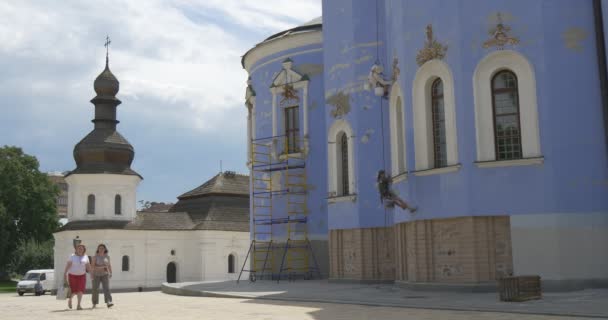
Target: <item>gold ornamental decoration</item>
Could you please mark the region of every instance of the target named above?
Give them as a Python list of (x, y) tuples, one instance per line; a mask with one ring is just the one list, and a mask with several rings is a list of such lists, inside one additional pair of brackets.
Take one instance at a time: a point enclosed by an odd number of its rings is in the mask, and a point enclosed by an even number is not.
[(435, 59), (442, 59), (445, 57), (448, 47), (440, 43), (434, 38), (432, 26), (430, 23), (426, 28), (426, 33), (427, 39), (424, 48), (419, 51), (416, 57), (417, 64), (420, 66), (429, 61)]
[(489, 39), (483, 43), (483, 48), (497, 47), (500, 50), (504, 49), (504, 45), (516, 45), (520, 42), (518, 38), (510, 36), (508, 33), (511, 31), (511, 28), (503, 23), (501, 12), (497, 12), (497, 25), (489, 30), (490, 39)]
[(282, 95), (283, 97), (280, 102), (282, 104), (285, 102), (295, 101), (299, 101), (299, 97), (297, 96), (297, 92), (294, 87), (290, 84), (286, 84), (283, 86), (283, 90)]

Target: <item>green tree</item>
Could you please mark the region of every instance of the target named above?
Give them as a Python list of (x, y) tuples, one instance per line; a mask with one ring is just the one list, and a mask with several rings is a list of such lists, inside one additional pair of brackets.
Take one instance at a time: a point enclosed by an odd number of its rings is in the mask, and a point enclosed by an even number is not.
[(52, 233), (56, 231), (59, 225), (57, 220), (56, 197), (59, 192), (58, 188), (48, 179), (47, 175), (39, 171), (39, 163), (35, 157), (25, 154), (19, 147), (5, 146), (0, 149), (0, 271), (7, 270), (20, 243), (31, 240), (43, 243), (52, 239)]
[(14, 252), (13, 259), (11, 266), (12, 271), (19, 275), (23, 275), (28, 271), (34, 269), (52, 269), (54, 266), (54, 254), (53, 249), (55, 240), (51, 239), (43, 242), (39, 242), (34, 240), (28, 240), (20, 243)]

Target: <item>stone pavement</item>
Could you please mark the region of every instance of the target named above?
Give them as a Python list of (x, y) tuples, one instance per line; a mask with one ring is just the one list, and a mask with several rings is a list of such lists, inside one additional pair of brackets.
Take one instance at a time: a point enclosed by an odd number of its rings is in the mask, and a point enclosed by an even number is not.
[(72, 319), (77, 320), (119, 320), (202, 319), (233, 319), (262, 320), (275, 319), (298, 320), (348, 320), (371, 319), (394, 320), (551, 320), (584, 320), (585, 318), (564, 317), (483, 312), (437, 310), (384, 307), (372, 307), (359, 305), (312, 302), (260, 300), (256, 299), (238, 299), (187, 297), (164, 294), (160, 292), (113, 293), (115, 305), (111, 310), (102, 306), (91, 310), (91, 296), (87, 294), (84, 298), (83, 310), (67, 309), (65, 301), (57, 301), (54, 296), (47, 295), (38, 297), (31, 295), (20, 297), (15, 293), (0, 294), (0, 320), (27, 320), (31, 319), (60, 320)]
[(496, 293), (447, 292), (443, 291), (416, 291), (389, 284), (372, 285), (361, 284), (330, 283), (325, 280), (304, 281), (300, 280), (294, 282), (282, 281), (278, 284), (274, 281), (259, 281), (252, 283), (246, 280), (237, 284), (236, 281), (163, 284), (162, 291), (169, 294), (192, 296), (223, 297), (310, 302), (320, 302), (374, 306), (416, 308), (443, 310), (500, 312), (509, 313), (600, 318), (608, 318), (608, 289), (593, 289), (569, 292), (551, 292), (543, 294), (543, 299), (524, 302), (499, 302)]

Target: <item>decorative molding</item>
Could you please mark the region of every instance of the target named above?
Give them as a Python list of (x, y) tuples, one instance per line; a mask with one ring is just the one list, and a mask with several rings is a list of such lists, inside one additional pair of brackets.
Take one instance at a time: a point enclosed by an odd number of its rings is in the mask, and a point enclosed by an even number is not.
[[(258, 61), (266, 57), (288, 50), (315, 44), (323, 45), (323, 38), (321, 30), (317, 31), (312, 31), (300, 33), (292, 33), (283, 37), (281, 37), (265, 41), (257, 45), (246, 53), (243, 58), (243, 63), (244, 67), (250, 74), (255, 71), (252, 68)], [(313, 49), (313, 52), (320, 51), (323, 49)], [(260, 66), (255, 66), (256, 69)]]
[(282, 69), (276, 76), (273, 80), (271, 87), (278, 87), (287, 85), (295, 83), (303, 80), (307, 80), (307, 77), (298, 73), (292, 69), (293, 65), (293, 60), (290, 58), (286, 58), (282, 63)]
[(331, 105), (335, 108), (330, 111), (330, 115), (334, 118), (340, 118), (349, 113), (351, 108), (350, 106), (349, 95), (345, 94), (341, 91), (340, 91), (326, 100), (327, 104)]
[(540, 156), (542, 157), (527, 158), (511, 160), (489, 161), (480, 161), (474, 162), (477, 167), (482, 168), (489, 168), (504, 167), (517, 166), (540, 165), (544, 164), (544, 157)]
[(426, 28), (426, 35), (427, 39), (424, 46), (418, 53), (416, 57), (417, 65), (421, 66), (428, 61), (435, 59), (441, 60), (445, 57), (448, 47), (438, 42), (434, 37), (432, 26), (432, 24), (428, 24)]
[(461, 166), (460, 164), (456, 164), (458, 165), (453, 165), (445, 167), (428, 169), (424, 170), (420, 170), (413, 172), (415, 176), (424, 176), (440, 174), (448, 173), (453, 172), (460, 170)]
[[(278, 125), (279, 107), (287, 106), (298, 105), (302, 113), (302, 121), (300, 127), (302, 130), (301, 135), (303, 138), (303, 154), (308, 154), (309, 147), (308, 136), (308, 88), (309, 80), (306, 75), (302, 75), (293, 70), (293, 60), (287, 57), (282, 63), (282, 69), (274, 79), (270, 89), (272, 96), (272, 136), (278, 136)], [(272, 151), (271, 152), (273, 159), (276, 159), (278, 143), (276, 137), (273, 141)], [(283, 98), (279, 101), (279, 96)]]
[(496, 15), (497, 17), (497, 22), (496, 26), (491, 28), (488, 32), (491, 38), (487, 40), (483, 43), (483, 48), (488, 49), (486, 48), (496, 47), (500, 50), (504, 49), (504, 45), (511, 45), (513, 46), (519, 44), (519, 39), (508, 34), (511, 30), (511, 28), (503, 23), (502, 15), (499, 11)]

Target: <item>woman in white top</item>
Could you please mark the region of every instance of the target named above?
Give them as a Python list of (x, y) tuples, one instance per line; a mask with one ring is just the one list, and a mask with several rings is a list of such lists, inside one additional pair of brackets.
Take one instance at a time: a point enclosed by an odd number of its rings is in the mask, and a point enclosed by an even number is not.
[(82, 297), (85, 290), (86, 282), (86, 272), (90, 270), (90, 264), (88, 256), (85, 255), (86, 251), (86, 247), (84, 245), (80, 244), (75, 247), (75, 254), (70, 257), (67, 262), (64, 273), (65, 279), (69, 284), (71, 291), (68, 301), (68, 307), (72, 309), (72, 297), (77, 294), (77, 303), (78, 301), (77, 309), (82, 311), (81, 303)]

